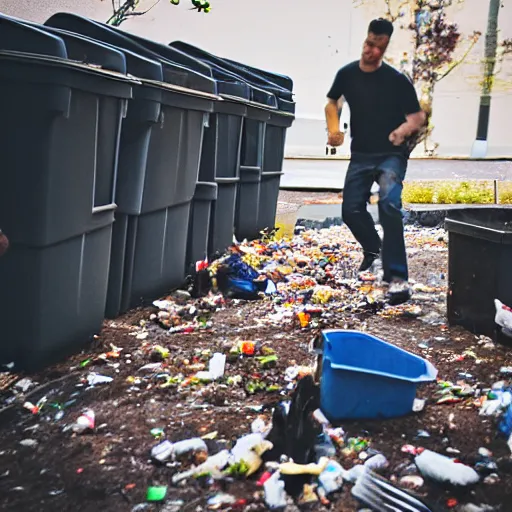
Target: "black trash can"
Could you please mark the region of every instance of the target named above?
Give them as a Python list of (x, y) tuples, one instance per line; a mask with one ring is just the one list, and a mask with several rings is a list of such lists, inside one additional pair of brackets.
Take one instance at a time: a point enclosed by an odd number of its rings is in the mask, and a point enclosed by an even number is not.
[(476, 334), (481, 334), (493, 337), (496, 331), (494, 299), (498, 299), (508, 306), (512, 306), (512, 208), (502, 207), (470, 207), (450, 211), (444, 225), (449, 233), (448, 312), (448, 320), (451, 325), (459, 325)]
[(266, 124), (265, 131), (265, 137), (263, 151), (263, 159), (261, 183), (261, 189), (259, 197), (258, 217), (257, 226), (258, 232), (266, 230), (273, 230), (275, 225), (277, 206), (281, 178), (283, 174), (282, 170), (284, 158), (284, 153), (287, 129), (292, 125), (294, 118), (294, 103), (278, 98), (279, 112), (273, 112)]
[[(286, 131), (293, 123), (295, 116), (295, 104), (293, 100), (293, 82), (289, 77), (257, 69), (244, 64), (212, 55), (202, 50), (182, 42), (175, 42), (170, 45), (182, 50), (247, 82), (258, 91), (264, 91), (274, 99), (270, 101), (262, 100), (270, 108), (263, 118), (260, 111), (256, 117), (251, 115), (254, 111), (249, 110), (244, 125), (244, 130), (240, 171), (240, 181), (235, 220), (237, 238), (242, 239), (246, 238), (250, 239), (257, 238), (263, 230), (274, 229), (284, 154)], [(254, 171), (255, 166), (260, 168), (259, 182)], [(259, 203), (254, 205), (256, 195)]]
[(199, 178), (201, 182), (215, 182), (217, 186), (217, 197), (213, 204), (213, 210), (210, 219), (210, 228), (208, 238), (208, 256), (223, 252), (233, 242), (236, 199), (240, 179), (239, 174), (242, 128), (244, 119), (247, 114), (247, 103), (250, 97), (249, 87), (245, 84), (238, 82), (227, 82), (228, 77), (214, 73), (217, 80), (219, 93), (222, 99), (214, 105), (214, 112), (206, 129), (201, 159)]
[(212, 207), (217, 199), (218, 187), (217, 183), (213, 182), (197, 182), (196, 189), (193, 200), (189, 231), (187, 261), (191, 272), (198, 261), (202, 261), (208, 258), (209, 250), (210, 227), (213, 214)]
[[(185, 280), (187, 244), (191, 206), (198, 177), (204, 127), (216, 101), (216, 83), (212, 78), (168, 60), (180, 53), (162, 45), (131, 36), (113, 28), (75, 15), (61, 13), (50, 18), (46, 24), (74, 31), (115, 46), (126, 54), (131, 53), (160, 67), (161, 77), (153, 76), (139, 66), (129, 67), (128, 71), (136, 75), (142, 82), (129, 109), (126, 125), (122, 132), (119, 176), (116, 199), (119, 207), (116, 219), (112, 256), (107, 313), (111, 317), (159, 296), (180, 285)], [(209, 69), (184, 55), (178, 57), (203, 71)], [(158, 97), (148, 101), (147, 96), (159, 93)]]
[[(236, 174), (232, 173), (233, 166), (217, 166), (216, 177), (232, 179), (219, 182), (219, 196), (224, 195), (235, 200), (235, 204), (224, 204), (218, 201), (214, 217), (219, 223), (213, 227), (215, 232), (212, 237), (213, 242), (211, 248), (214, 254), (222, 253), (226, 248), (226, 243), (232, 244), (233, 234), (240, 240), (257, 238), (259, 234), (258, 223), (258, 215), (265, 129), (265, 123), (270, 120), (271, 113), (277, 109), (277, 100), (272, 92), (259, 86), (258, 80), (249, 83), (250, 74), (233, 66), (226, 61), (203, 50), (178, 40), (169, 45), (200, 60), (211, 66), (214, 77), (225, 80), (229, 78), (233, 80), (243, 81), (249, 89), (249, 104), (244, 118)], [(205, 167), (212, 167), (211, 160), (212, 149), (205, 147), (204, 156)], [(234, 131), (229, 135), (226, 130), (224, 140), (235, 142)], [(235, 196), (232, 194), (234, 178), (238, 178)], [(210, 179), (213, 173), (210, 171), (200, 179)], [(223, 169), (230, 169), (230, 174), (218, 173)], [(219, 153), (236, 153), (225, 149)], [(220, 189), (224, 187), (228, 189), (223, 193)], [(234, 71), (243, 71), (240, 75)], [(234, 233), (232, 228), (228, 227), (234, 225)], [(260, 83), (267, 83), (264, 79)]]
[(258, 238), (259, 234), (257, 224), (259, 207), (261, 180), (261, 166), (252, 166), (242, 165), (240, 168), (240, 182), (237, 199), (235, 232), (236, 236), (239, 241), (246, 239), (250, 240)]
[(125, 66), (121, 55), (99, 45), (94, 50), (111, 62), (117, 71), (102, 70), (88, 65), (69, 61), (65, 42), (59, 37), (5, 17), (0, 17), (0, 149), (3, 161), (0, 177), (0, 224), (12, 245), (0, 262), (0, 321), (2, 325), (0, 364), (15, 362), (17, 366), (32, 369), (77, 350), (101, 329), (104, 315), (115, 205), (114, 201), (120, 129), (135, 81), (122, 74)]
[[(213, 200), (213, 209), (210, 219), (211, 224), (208, 236), (203, 242), (208, 248), (208, 256), (223, 252), (233, 241), (236, 200), (238, 190), (242, 123), (247, 114), (248, 106), (261, 100), (253, 89), (232, 73), (228, 73), (207, 59), (201, 59), (202, 52), (189, 51), (192, 47), (186, 45), (182, 47), (170, 45), (166, 47), (131, 34), (124, 34), (129, 38), (172, 61), (188, 67), (199, 73), (203, 73), (215, 80), (219, 100), (213, 103), (213, 110), (205, 129), (198, 180), (205, 183), (209, 182), (217, 184), (217, 200)], [(194, 199), (192, 209), (197, 204), (203, 206), (202, 187), (198, 186), (195, 191), (199, 194), (197, 203)], [(190, 230), (198, 228), (197, 221), (189, 223)], [(189, 238), (197, 240), (198, 234), (189, 232)], [(266, 100), (270, 95), (263, 90), (259, 95), (264, 95)], [(189, 269), (196, 261), (189, 261)]]
[(228, 68), (253, 84), (257, 84), (260, 88), (274, 94), (277, 100), (277, 111), (272, 111), (265, 125), (263, 148), (263, 155), (260, 194), (259, 193), (258, 217), (256, 228), (258, 234), (265, 230), (274, 229), (275, 225), (276, 213), (282, 170), (287, 129), (292, 125), (295, 118), (295, 104), (293, 100), (293, 81), (288, 77), (255, 68), (227, 59), (223, 59)]

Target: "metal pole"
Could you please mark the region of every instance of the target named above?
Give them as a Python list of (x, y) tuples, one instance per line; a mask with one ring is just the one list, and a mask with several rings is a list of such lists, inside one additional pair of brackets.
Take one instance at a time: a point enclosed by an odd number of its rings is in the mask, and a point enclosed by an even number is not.
[(498, 181), (496, 178), (494, 181), (494, 204), (499, 204), (499, 200), (498, 185)]

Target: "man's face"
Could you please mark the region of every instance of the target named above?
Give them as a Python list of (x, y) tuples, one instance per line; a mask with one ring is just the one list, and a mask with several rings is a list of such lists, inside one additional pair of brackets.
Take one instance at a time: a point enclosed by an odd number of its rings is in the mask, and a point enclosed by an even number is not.
[(386, 50), (389, 43), (390, 38), (386, 35), (376, 35), (370, 32), (367, 37), (365, 41), (363, 46), (362, 59), (365, 64), (369, 65), (373, 65), (378, 64), (381, 60)]

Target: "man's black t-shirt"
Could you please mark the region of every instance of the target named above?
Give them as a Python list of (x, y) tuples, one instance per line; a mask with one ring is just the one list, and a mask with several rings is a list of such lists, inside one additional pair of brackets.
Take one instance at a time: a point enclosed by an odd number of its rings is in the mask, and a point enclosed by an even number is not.
[(408, 156), (409, 152), (405, 145), (395, 147), (389, 140), (389, 134), (406, 121), (406, 116), (420, 111), (420, 107), (414, 86), (406, 76), (388, 64), (384, 63), (374, 72), (363, 72), (359, 66), (359, 60), (345, 66), (339, 70), (327, 97), (336, 101), (343, 96), (350, 107), (350, 119), (352, 141), (351, 146), (351, 152), (368, 153), (400, 153)]

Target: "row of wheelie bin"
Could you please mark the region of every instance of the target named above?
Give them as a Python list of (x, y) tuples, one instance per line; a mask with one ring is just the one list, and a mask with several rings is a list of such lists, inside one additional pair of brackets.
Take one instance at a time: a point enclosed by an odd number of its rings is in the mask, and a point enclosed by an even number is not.
[(14, 363), (19, 367), (34, 367), (76, 351), (100, 329), (105, 316), (112, 318), (180, 286), (196, 261), (217, 256), (237, 239), (254, 238), (263, 230), (274, 226), (286, 131), (295, 118), (291, 79), (217, 57), (179, 41), (165, 46), (73, 14), (59, 12), (41, 25), (0, 15), (0, 146), (3, 159), (0, 174), (0, 226), (10, 239), (11, 248), (0, 261), (0, 312), (3, 329), (0, 345), (0, 364)]

